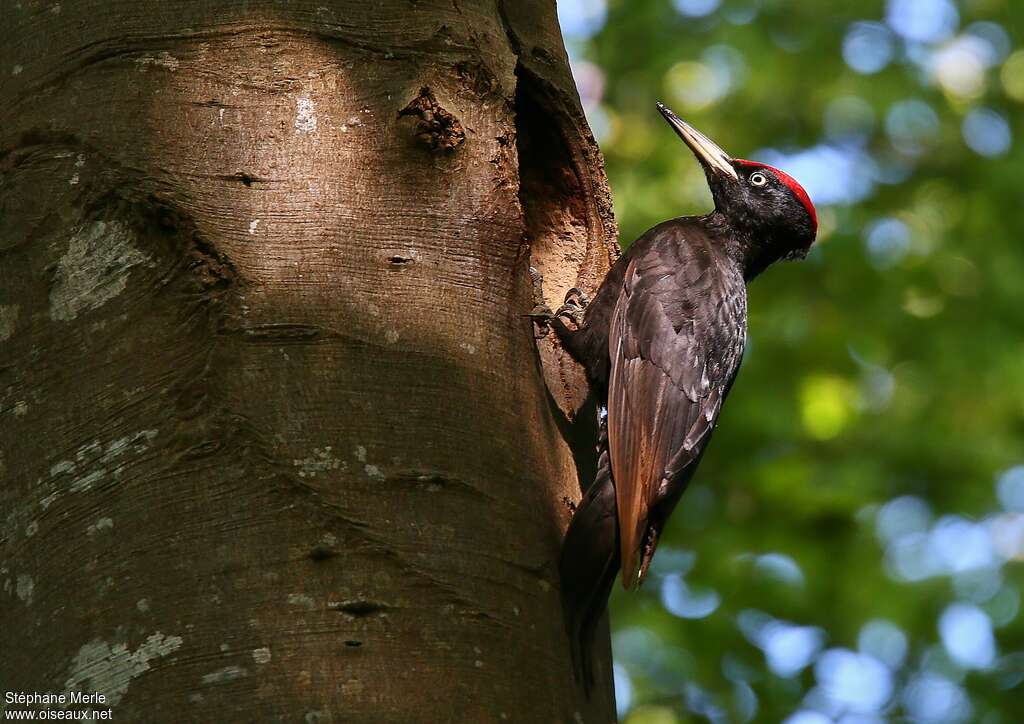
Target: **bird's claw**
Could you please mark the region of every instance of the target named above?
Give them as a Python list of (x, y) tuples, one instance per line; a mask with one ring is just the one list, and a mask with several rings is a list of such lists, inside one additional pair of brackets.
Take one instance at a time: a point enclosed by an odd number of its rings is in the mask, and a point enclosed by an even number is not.
[(563, 304), (555, 311), (554, 316), (559, 317), (563, 317), (577, 328), (581, 327), (583, 320), (583, 316), (589, 301), (583, 291), (579, 288), (573, 287), (566, 293)]
[(527, 316), (531, 318), (536, 326), (535, 339), (543, 339), (549, 334), (549, 322), (556, 317), (560, 317), (578, 329), (582, 325), (584, 311), (590, 302), (582, 290), (576, 287), (571, 288), (566, 294), (562, 305), (554, 312), (544, 303), (543, 292), (543, 275), (535, 268), (530, 266), (529, 271), (533, 289), (534, 307)]
[(535, 326), (535, 339), (543, 339), (547, 337), (550, 331), (549, 322), (555, 316), (547, 305), (541, 304), (537, 304), (526, 316), (532, 319)]
[(579, 327), (582, 320), (583, 309), (574, 304), (564, 304), (555, 311), (553, 316), (558, 317), (564, 317), (566, 321), (571, 322), (574, 326)]
[(564, 304), (574, 304), (584, 310), (589, 304), (589, 300), (585, 293), (579, 287), (572, 287), (566, 294), (564, 300)]

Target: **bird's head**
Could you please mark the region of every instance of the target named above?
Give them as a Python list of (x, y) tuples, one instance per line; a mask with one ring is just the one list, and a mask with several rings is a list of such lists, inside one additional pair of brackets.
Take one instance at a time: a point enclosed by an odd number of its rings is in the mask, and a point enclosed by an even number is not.
[(738, 230), (743, 232), (757, 245), (761, 264), (766, 265), (778, 259), (803, 258), (816, 238), (817, 219), (814, 207), (807, 193), (795, 179), (778, 169), (764, 164), (731, 157), (706, 136), (681, 119), (663, 104), (657, 103), (658, 109), (672, 127), (690, 148), (704, 168), (717, 210)]

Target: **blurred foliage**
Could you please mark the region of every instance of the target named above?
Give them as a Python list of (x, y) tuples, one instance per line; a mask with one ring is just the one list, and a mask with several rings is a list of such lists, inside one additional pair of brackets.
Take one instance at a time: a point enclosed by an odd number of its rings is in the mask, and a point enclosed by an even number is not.
[(560, 16), (580, 90), (606, 158), (624, 245), (667, 217), (707, 212), (711, 202), (698, 164), (653, 109), (658, 98), (737, 156), (763, 160), (788, 170), (808, 188), (822, 218), (818, 244), (806, 262), (773, 267), (751, 285), (748, 353), (710, 450), (662, 539), (653, 574), (639, 593), (613, 595), (612, 622), (620, 714), (628, 724), (683, 722), (1018, 722), (1024, 720), (1024, 619), (1019, 610), (1024, 564), (1024, 458), (1023, 213), (1018, 173), (1024, 166), (1020, 118), (1024, 96), (1024, 4), (1013, 0), (606, 0), (560, 0)]

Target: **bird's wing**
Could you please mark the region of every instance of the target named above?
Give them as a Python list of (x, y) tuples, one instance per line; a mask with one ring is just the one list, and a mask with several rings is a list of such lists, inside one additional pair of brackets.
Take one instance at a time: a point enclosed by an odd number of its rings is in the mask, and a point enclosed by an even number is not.
[(610, 326), (609, 347), (611, 362), (608, 404), (609, 445), (619, 519), (624, 583), (628, 586), (634, 582), (638, 550), (644, 545), (651, 506), (665, 499), (665, 486), (699, 458), (741, 359), (745, 321), (745, 292), (741, 278), (731, 285), (714, 267), (715, 260), (701, 248), (684, 253), (681, 244), (642, 253), (630, 262)]

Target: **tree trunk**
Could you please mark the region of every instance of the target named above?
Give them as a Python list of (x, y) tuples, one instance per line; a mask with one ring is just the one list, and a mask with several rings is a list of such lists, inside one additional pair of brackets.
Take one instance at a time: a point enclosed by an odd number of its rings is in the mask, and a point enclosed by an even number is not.
[(98, 692), (117, 721), (600, 722), (614, 719), (608, 651), (599, 665), (600, 684), (589, 700), (573, 683), (560, 612), (556, 560), (571, 500), (592, 468), (592, 417), (579, 411), (583, 393), (578, 372), (546, 339), (537, 348), (527, 314), (533, 304), (529, 265), (542, 269), (551, 305), (574, 283), (593, 290), (613, 259), (615, 232), (601, 159), (582, 115), (550, 0), (268, 1), (4, 0), (0, 36), (0, 341), (0, 689), (16, 692)]

